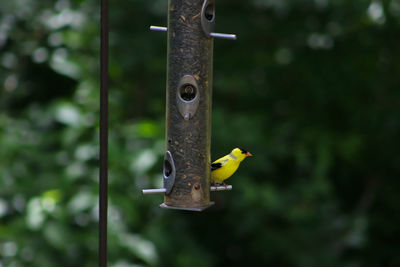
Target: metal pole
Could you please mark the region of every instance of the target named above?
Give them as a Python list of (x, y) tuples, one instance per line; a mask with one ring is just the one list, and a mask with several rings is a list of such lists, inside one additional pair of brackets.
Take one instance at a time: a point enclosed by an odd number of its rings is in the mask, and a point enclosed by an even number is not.
[[(201, 23), (201, 14), (203, 1), (197, 0), (170, 0), (168, 12), (168, 40), (167, 87), (166, 142), (167, 151), (171, 153), (176, 170), (174, 185), (171, 192), (165, 195), (164, 202), (161, 206), (167, 208), (181, 208), (187, 210), (201, 210), (211, 205), (210, 200), (210, 156), (211, 122), (212, 69), (213, 45), (213, 39), (205, 35)], [(165, 161), (164, 174), (169, 175), (170, 166)]]
[(100, 143), (100, 159), (99, 182), (99, 258), (99, 267), (107, 267), (107, 222), (108, 200), (108, 0), (101, 0), (101, 12), (100, 21), (101, 19), (100, 34), (101, 39), (100, 46), (100, 67), (101, 71), (100, 76), (100, 137), (99, 135)]

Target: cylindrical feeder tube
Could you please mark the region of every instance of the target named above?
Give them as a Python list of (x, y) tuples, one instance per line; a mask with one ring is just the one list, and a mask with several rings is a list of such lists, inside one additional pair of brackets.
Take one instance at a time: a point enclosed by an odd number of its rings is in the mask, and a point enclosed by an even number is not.
[(202, 29), (201, 20), (202, 0), (169, 0), (168, 25), (167, 93), (166, 120), (166, 148), (172, 155), (176, 170), (175, 181), (171, 192), (165, 195), (163, 207), (177, 208), (198, 210), (211, 204), (210, 199), (210, 156), (211, 122), (212, 72), (213, 39), (206, 36)]

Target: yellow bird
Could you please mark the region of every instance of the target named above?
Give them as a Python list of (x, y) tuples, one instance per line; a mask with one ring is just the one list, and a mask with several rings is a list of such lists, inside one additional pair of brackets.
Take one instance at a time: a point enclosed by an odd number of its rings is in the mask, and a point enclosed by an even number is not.
[(223, 157), (218, 159), (211, 164), (211, 180), (214, 185), (223, 183), (223, 185), (227, 185), (223, 182), (227, 179), (237, 170), (241, 162), (247, 157), (252, 155), (251, 153), (243, 149), (239, 148), (235, 148), (227, 155)]

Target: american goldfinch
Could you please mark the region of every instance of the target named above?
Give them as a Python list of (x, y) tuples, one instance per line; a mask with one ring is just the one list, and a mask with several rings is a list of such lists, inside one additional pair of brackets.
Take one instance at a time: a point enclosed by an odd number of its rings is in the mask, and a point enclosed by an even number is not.
[(251, 153), (243, 149), (239, 148), (234, 148), (229, 154), (225, 156), (218, 159), (211, 164), (211, 179), (213, 184), (219, 184), (224, 183), (222, 184), (227, 185), (223, 182), (230, 177), (238, 168), (241, 162), (247, 157), (252, 155)]

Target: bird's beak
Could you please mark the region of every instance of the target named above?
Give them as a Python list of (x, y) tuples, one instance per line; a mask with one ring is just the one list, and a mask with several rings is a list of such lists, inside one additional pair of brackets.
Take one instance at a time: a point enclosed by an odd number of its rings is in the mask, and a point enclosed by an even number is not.
[(246, 156), (252, 156), (252, 155), (249, 151), (248, 153), (247, 151)]

